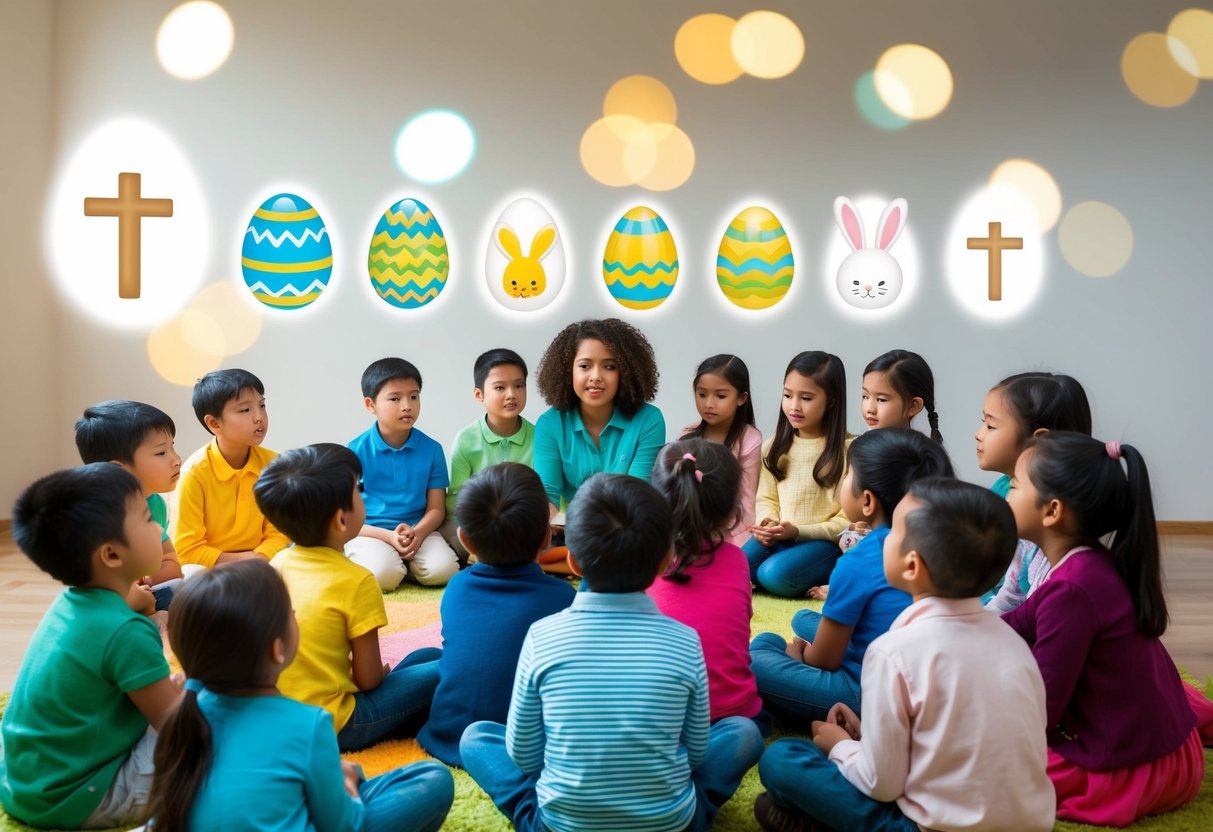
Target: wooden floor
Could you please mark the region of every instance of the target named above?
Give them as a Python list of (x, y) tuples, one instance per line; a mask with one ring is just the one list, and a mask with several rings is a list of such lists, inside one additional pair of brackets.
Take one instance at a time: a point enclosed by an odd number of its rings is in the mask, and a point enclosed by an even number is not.
[[(1184, 536), (1163, 537), (1164, 564), (1166, 568), (1171, 625), (1164, 639), (1176, 663), (1201, 680), (1213, 674), (1213, 536)], [(44, 611), (62, 587), (37, 569), (16, 547), (9, 532), (0, 532), (0, 691), (11, 691), (27, 645)]]

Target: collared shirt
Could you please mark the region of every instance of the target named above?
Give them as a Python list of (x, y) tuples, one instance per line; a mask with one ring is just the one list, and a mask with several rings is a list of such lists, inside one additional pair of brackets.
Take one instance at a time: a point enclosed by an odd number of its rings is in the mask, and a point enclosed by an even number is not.
[(425, 514), (429, 488), (446, 488), (449, 483), (444, 453), (439, 443), (414, 426), (400, 448), (392, 448), (380, 435), (377, 424), (372, 424), (369, 429), (351, 441), (348, 446), (358, 457), (362, 465), (367, 524), (391, 530), (401, 523), (416, 525)]
[(595, 473), (622, 473), (649, 480), (658, 451), (665, 443), (665, 422), (660, 410), (651, 404), (644, 404), (634, 416), (626, 418), (616, 406), (596, 445), (585, 427), (578, 407), (563, 411), (551, 408), (541, 415), (535, 425), (534, 467), (541, 478), (550, 501), (558, 506), (562, 500), (569, 503), (581, 484)]
[(528, 466), (532, 465), (534, 445), (534, 425), (520, 416), (520, 428), (513, 435), (501, 436), (488, 427), (487, 416), (466, 427), (457, 435), (451, 453), (449, 485), (446, 500), (446, 513), (448, 518), (453, 517), (459, 489), (473, 475), (483, 469), (502, 462), (517, 462)]
[(862, 739), (838, 742), (829, 755), (846, 778), (863, 793), (881, 802), (895, 801), (904, 814), (923, 828), (958, 830), (1052, 830), (1056, 795), (1046, 772), (1045, 689), (1031, 652), (1009, 627), (984, 611), (978, 598), (954, 599), (929, 597), (912, 604), (898, 616), (887, 633), (869, 645), (862, 667)]
[(699, 639), (693, 630), (661, 614), (653, 600), (641, 592), (617, 594), (580, 592), (569, 609), (534, 623), (525, 639), (518, 664), (505, 738), (507, 752), (524, 773), (538, 774), (537, 793), (545, 825), (557, 832), (580, 830), (672, 831), (684, 829), (691, 822), (696, 798), (690, 775), (706, 755), (709, 727), (707, 676)]
[(195, 456), (197, 461), (187, 470), (183, 469), (178, 486), (177, 523), (174, 544), (181, 563), (200, 564), (211, 568), (223, 552), (254, 551), (269, 559), (291, 542), (264, 517), (254, 499), (253, 487), (263, 469), (277, 456), (276, 452), (260, 447), (251, 447), (246, 465), (239, 469), (232, 469), (219, 450), (216, 438)]

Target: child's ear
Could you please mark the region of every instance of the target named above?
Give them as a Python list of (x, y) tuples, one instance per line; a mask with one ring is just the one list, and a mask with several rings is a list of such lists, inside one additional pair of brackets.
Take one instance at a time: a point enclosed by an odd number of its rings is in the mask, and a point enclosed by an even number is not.
[(1068, 519), (1068, 513), (1064, 503), (1055, 498), (1046, 502), (1043, 507), (1042, 525), (1047, 528), (1059, 525)]
[(583, 577), (583, 573), (577, 560), (570, 549), (567, 555), (567, 561), (572, 572), (579, 577)]
[(365, 409), (369, 412), (374, 413), (375, 405), (375, 400), (370, 397), (364, 397), (364, 405)]
[[(469, 554), (475, 555), (479, 556), (475, 548), (465, 535), (461, 528), (456, 528), (456, 534), (457, 538)], [(544, 549), (548, 548), (545, 544)]]
[(352, 510), (342, 509), (338, 509), (330, 520), (330, 527), (334, 532), (343, 533), (347, 532), (350, 527), (350, 521), (352, 514)]
[(1032, 437), (1037, 437), (1048, 433), (1050, 429), (1041, 427), (1032, 432)]
[(919, 583), (925, 578), (929, 578), (929, 572), (926, 564), (917, 550), (912, 550), (905, 555), (905, 565), (903, 569), (903, 577), (909, 585), (914, 585)]
[(749, 400), (749, 392), (741, 392), (738, 397), (738, 402), (739, 406), (746, 404)]
[(285, 642), (282, 637), (277, 637), (272, 643), (270, 649), (270, 658), (273, 664), (277, 666), (283, 665), (286, 659)]
[(879, 501), (875, 494), (870, 490), (864, 489), (861, 495), (861, 508), (864, 518), (867, 519), (874, 517), (880, 507)]
[(911, 401), (907, 411), (908, 417), (912, 418), (922, 411), (924, 407), (924, 403), (922, 397), (914, 397)]
[(482, 389), (477, 386), (474, 390), (474, 397), (477, 402), (483, 403), (484, 399), (484, 393)]
[(221, 420), (217, 417), (209, 414), (204, 416), (203, 421), (207, 429), (213, 434), (217, 434), (221, 428)]
[(106, 541), (98, 546), (94, 553), (94, 559), (102, 568), (118, 568), (122, 566), (123, 558), (123, 553), (120, 547), (122, 544), (118, 541)]

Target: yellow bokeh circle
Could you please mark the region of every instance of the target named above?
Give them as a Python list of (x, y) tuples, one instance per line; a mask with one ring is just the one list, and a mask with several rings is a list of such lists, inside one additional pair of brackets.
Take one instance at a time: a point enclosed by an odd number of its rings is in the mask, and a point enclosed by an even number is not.
[(680, 187), (688, 180), (695, 166), (695, 153), (693, 144), (686, 133), (672, 124), (659, 124), (648, 125), (646, 129), (655, 137), (656, 157), (650, 170), (637, 179), (638, 184), (650, 191), (666, 191)]
[[(227, 280), (211, 284), (203, 289), (190, 304), (188, 309), (211, 320), (211, 333), (203, 337), (207, 339), (217, 338), (220, 352), (226, 357), (245, 351), (255, 343), (262, 330), (263, 320), (259, 304), (257, 308), (248, 302), (247, 293), (238, 288), (234, 281)], [(208, 340), (199, 344), (200, 348), (212, 342)], [(197, 337), (190, 337), (191, 342), (197, 341)]]
[(900, 44), (885, 51), (877, 61), (874, 77), (876, 91), (883, 103), (897, 115), (916, 120), (923, 120), (935, 117), (947, 107), (952, 97), (954, 85), (951, 71), (945, 60), (937, 52), (918, 44)]
[(1060, 190), (1055, 179), (1044, 167), (1027, 159), (1013, 158), (1003, 162), (992, 173), (989, 180), (991, 185), (1005, 185), (1016, 189), (1024, 196), (1036, 213), (1040, 233), (1046, 233), (1055, 226), (1061, 214), (1062, 198)]
[(620, 115), (634, 117), (646, 123), (653, 122), (675, 123), (677, 118), (677, 108), (674, 96), (667, 86), (656, 78), (643, 75), (635, 75), (618, 80), (608, 91), (604, 100), (603, 115), (607, 117)]
[(192, 0), (174, 8), (162, 21), (156, 36), (156, 49), (158, 58), (164, 70), (178, 79), (195, 80), (211, 75), (224, 64), (232, 51), (234, 40), (234, 28), (230, 17), (222, 6), (209, 0)]
[(1127, 219), (1116, 208), (1101, 202), (1090, 201), (1077, 204), (1065, 213), (1058, 230), (1058, 244), (1067, 262), (1077, 271), (1090, 277), (1105, 277), (1115, 274), (1125, 267), (1131, 256), (1134, 242), (1132, 229)]
[(688, 20), (679, 28), (675, 38), (675, 55), (679, 64), (686, 73), (701, 83), (717, 85), (729, 83), (742, 75), (744, 71), (733, 56), (732, 37), (736, 22), (733, 18), (720, 14), (709, 13), (699, 15)]
[[(219, 367), (223, 359), (222, 353), (199, 349), (195, 343), (204, 338), (208, 323), (214, 324), (210, 317), (188, 310), (166, 323), (151, 330), (147, 338), (147, 351), (152, 366), (159, 375), (170, 383), (191, 388), (198, 378)], [(212, 348), (219, 339), (211, 339)]]
[(793, 72), (801, 63), (805, 53), (804, 37), (795, 22), (783, 15), (770, 11), (754, 11), (739, 18), (731, 34), (732, 53), (737, 64), (749, 74), (758, 78), (771, 79), (783, 77)]
[(1146, 104), (1161, 108), (1169, 108), (1184, 104), (1195, 94), (1199, 81), (1174, 58), (1173, 51), (1186, 56), (1183, 62), (1194, 65), (1194, 59), (1182, 43), (1161, 33), (1152, 32), (1139, 35), (1131, 40), (1122, 54), (1121, 63), (1122, 76), (1130, 92)]
[(1180, 12), (1172, 20), (1167, 29), (1168, 43), (1173, 59), (1191, 74), (1203, 79), (1213, 79), (1213, 12), (1205, 9), (1192, 8)]
[(616, 187), (632, 185), (652, 170), (657, 156), (656, 137), (645, 122), (631, 115), (611, 115), (595, 121), (584, 133), (580, 145), (580, 156), (583, 167), (592, 178), (605, 185)]

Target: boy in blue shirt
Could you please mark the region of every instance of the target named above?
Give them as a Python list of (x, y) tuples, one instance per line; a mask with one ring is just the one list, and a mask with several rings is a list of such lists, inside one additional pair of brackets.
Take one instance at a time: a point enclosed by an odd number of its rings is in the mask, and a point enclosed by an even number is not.
[(427, 723), (417, 737), (427, 751), (449, 765), (462, 766), (458, 743), (466, 727), (479, 719), (505, 723), (521, 645), (532, 623), (569, 607), (576, 593), (566, 581), (545, 574), (535, 559), (549, 544), (548, 502), (541, 479), (530, 467), (514, 462), (503, 462), (481, 470), (462, 486), (456, 510), (459, 537), (478, 562), (452, 578), (442, 598), (443, 651), (439, 666), (440, 678)]
[(404, 359), (388, 357), (371, 363), (362, 374), (361, 384), (365, 408), (377, 418), (374, 425), (347, 445), (361, 460), (367, 518), (359, 535), (344, 547), (347, 557), (372, 572), (384, 592), (395, 589), (406, 576), (424, 586), (443, 586), (459, 569), (457, 556), (438, 532), (445, 519), (445, 490), (449, 482), (444, 454), (440, 444), (414, 427), (421, 414), (421, 374), (415, 366)]
[(12, 816), (30, 825), (63, 829), (127, 826), (143, 821), (151, 784), (156, 732), (180, 698), (180, 689), (170, 679), (158, 626), (128, 605), (127, 596), (135, 582), (158, 569), (162, 558), (162, 528), (152, 518), (139, 479), (117, 465), (101, 462), (54, 473), (33, 483), (19, 497), (13, 509), (13, 538), (35, 565), (68, 587), (51, 605), (30, 642), (0, 728), (0, 804)]
[(521, 832), (628, 829), (637, 832), (708, 830), (718, 808), (733, 794), (745, 772), (760, 758), (764, 744), (754, 721), (732, 716), (709, 726), (707, 675), (696, 631), (662, 615), (644, 591), (673, 557), (672, 514), (664, 498), (648, 482), (625, 475), (597, 474), (583, 484), (569, 507), (566, 532), (571, 562), (594, 589), (578, 594), (570, 608), (533, 624), (522, 646), (507, 723), (475, 722), (464, 732), (460, 749), (465, 768)]
[(158, 408), (144, 403), (126, 400), (111, 400), (87, 407), (75, 426), (75, 442), (83, 464), (112, 461), (134, 474), (140, 482), (153, 519), (162, 527), (161, 543), (162, 559), (158, 570), (140, 580), (139, 586), (150, 588), (155, 600), (155, 611), (167, 610), (175, 587), (182, 577), (182, 570), (168, 531), (168, 510), (162, 494), (175, 490), (183, 462), (175, 449), (175, 424), (169, 416)]

